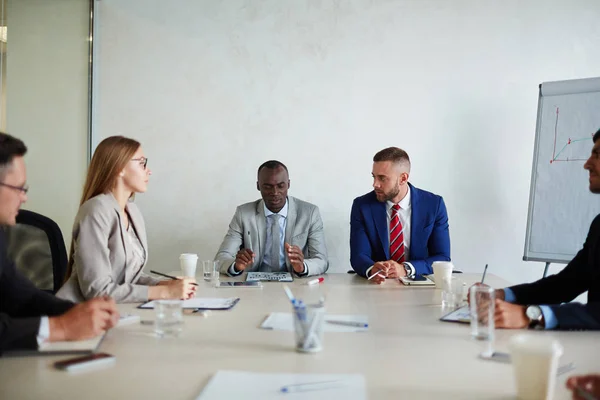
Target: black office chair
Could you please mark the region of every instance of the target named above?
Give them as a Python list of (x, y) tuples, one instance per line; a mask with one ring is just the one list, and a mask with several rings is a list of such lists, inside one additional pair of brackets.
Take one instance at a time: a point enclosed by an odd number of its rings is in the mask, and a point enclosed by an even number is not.
[(49, 218), (31, 211), (21, 209), (16, 219), (16, 225), (7, 228), (8, 250), (8, 255), (15, 262), (17, 269), (38, 287), (51, 293), (55, 293), (62, 285), (67, 270), (67, 255), (63, 237), (59, 226)]

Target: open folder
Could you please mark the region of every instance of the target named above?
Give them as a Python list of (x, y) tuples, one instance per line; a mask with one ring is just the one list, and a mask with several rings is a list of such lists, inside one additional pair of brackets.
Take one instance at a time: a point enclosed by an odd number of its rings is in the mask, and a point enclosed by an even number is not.
[[(236, 305), (240, 298), (194, 298), (187, 300), (182, 301), (182, 307), (185, 309), (210, 310), (225, 310), (230, 309)], [(143, 309), (153, 309), (155, 305), (155, 301), (151, 301), (144, 303), (137, 307)]]

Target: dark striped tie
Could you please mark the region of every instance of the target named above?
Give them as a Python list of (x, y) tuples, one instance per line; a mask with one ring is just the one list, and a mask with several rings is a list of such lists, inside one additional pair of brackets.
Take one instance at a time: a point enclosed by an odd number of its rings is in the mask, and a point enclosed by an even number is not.
[(392, 208), (392, 213), (390, 223), (390, 253), (391, 259), (399, 263), (403, 263), (405, 260), (405, 251), (404, 240), (403, 227), (398, 214), (400, 207), (397, 203)]

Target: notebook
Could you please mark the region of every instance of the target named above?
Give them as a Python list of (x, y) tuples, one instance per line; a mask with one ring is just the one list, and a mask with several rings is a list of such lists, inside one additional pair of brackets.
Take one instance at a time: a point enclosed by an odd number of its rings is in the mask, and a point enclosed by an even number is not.
[(293, 280), (292, 275), (288, 272), (248, 272), (247, 274), (246, 281), (266, 281), (287, 282), (292, 282)]
[[(193, 298), (191, 299), (182, 301), (182, 307), (185, 309), (208, 310), (227, 310), (233, 308), (241, 298)], [(153, 309), (155, 305), (155, 301), (151, 301), (144, 303), (137, 307), (143, 309)]]
[(405, 285), (412, 286), (435, 286), (435, 283), (428, 278), (427, 276), (422, 275), (418, 275), (413, 279), (406, 277), (401, 277), (399, 278), (401, 282)]
[(89, 354), (97, 351), (106, 333), (103, 334), (91, 339), (78, 341), (71, 341), (49, 342), (43, 343), (38, 350), (19, 349), (17, 350), (8, 350), (3, 353), (3, 356), (9, 357), (38, 355), (48, 355), (71, 354)]

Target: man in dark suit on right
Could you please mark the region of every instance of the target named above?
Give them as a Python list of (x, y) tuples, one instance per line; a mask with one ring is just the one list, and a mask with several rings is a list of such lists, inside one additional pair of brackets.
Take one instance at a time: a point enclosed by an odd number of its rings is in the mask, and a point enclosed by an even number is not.
[(96, 336), (117, 324), (119, 316), (114, 301), (108, 298), (98, 298), (77, 305), (60, 299), (37, 288), (16, 270), (14, 262), (8, 259), (6, 239), (3, 227), (15, 224), (20, 207), (27, 199), (26, 172), (24, 158), (27, 149), (21, 140), (0, 132), (0, 355), (8, 350), (35, 350), (45, 342), (88, 339)]
[[(525, 328), (573, 330), (587, 329), (600, 330), (600, 215), (593, 220), (583, 247), (566, 267), (560, 272), (532, 283), (518, 285), (503, 289), (496, 290), (495, 326), (500, 328), (519, 329)], [(591, 155), (584, 165), (584, 169), (589, 170), (589, 188), (592, 193), (600, 194), (600, 129), (593, 136), (594, 143)], [(579, 295), (588, 291), (588, 304), (568, 303)]]

